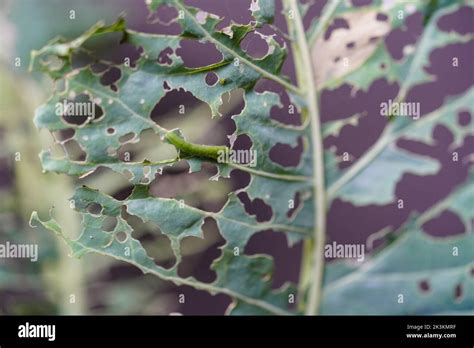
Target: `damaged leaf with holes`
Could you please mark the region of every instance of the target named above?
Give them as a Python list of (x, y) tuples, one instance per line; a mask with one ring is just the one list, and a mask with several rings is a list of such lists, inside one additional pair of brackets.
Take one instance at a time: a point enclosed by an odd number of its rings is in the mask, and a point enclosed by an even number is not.
[[(454, 192), (448, 199), (419, 216), (414, 216), (398, 231), (390, 231), (399, 238), (373, 255), (360, 267), (347, 262), (315, 263), (313, 254), (324, 241), (325, 231), (316, 231), (318, 216), (324, 218), (331, 204), (337, 199), (359, 206), (387, 204), (395, 200), (396, 185), (407, 172), (419, 176), (437, 173), (441, 166), (434, 159), (408, 150), (398, 145), (402, 139), (430, 143), (435, 125), (442, 124), (452, 131), (458, 144), (472, 131), (457, 123), (456, 115), (463, 110), (472, 113), (473, 88), (445, 100), (442, 106), (415, 121), (405, 117), (387, 120), (387, 126), (377, 142), (351, 166), (343, 168), (341, 158), (331, 149), (321, 149), (316, 140), (338, 135), (343, 128), (357, 126), (363, 115), (357, 113), (346, 118), (321, 125), (321, 134), (316, 134), (314, 124), (320, 122), (316, 106), (322, 92), (346, 86), (361, 94), (381, 78), (401, 86), (397, 100), (405, 100), (408, 90), (432, 79), (426, 68), (433, 50), (454, 43), (472, 41), (472, 35), (441, 31), (436, 24), (439, 18), (458, 9), (464, 1), (414, 2), (407, 9), (406, 4), (375, 0), (368, 6), (359, 9), (337, 0), (328, 1), (320, 17), (311, 23), (305, 32), (302, 22), (295, 25), (292, 21), (301, 20), (310, 9), (310, 4), (283, 0), (285, 10), (291, 9), (298, 16), (288, 19), (288, 40), (292, 46), (298, 85), (281, 73), (288, 53), (286, 40), (277, 40), (277, 34), (264, 35), (261, 28), (272, 27), (276, 6), (273, 0), (252, 0), (249, 9), (253, 19), (249, 24), (232, 23), (221, 29), (222, 18), (176, 0), (152, 0), (147, 3), (152, 14), (168, 6), (177, 10), (173, 22), (180, 26), (180, 35), (149, 34), (128, 29), (123, 18), (110, 25), (100, 22), (75, 40), (56, 39), (32, 55), (31, 68), (47, 73), (56, 83), (50, 100), (38, 108), (34, 119), (36, 126), (56, 133), (74, 129), (72, 138), (86, 154), (82, 160), (55, 156), (49, 150), (40, 154), (44, 170), (84, 178), (102, 168), (107, 168), (126, 177), (133, 186), (132, 194), (122, 200), (87, 186), (78, 187), (72, 199), (75, 208), (83, 217), (83, 229), (79, 238), (72, 240), (53, 218), (42, 220), (34, 212), (31, 223), (39, 222), (63, 239), (77, 258), (95, 252), (126, 262), (162, 279), (232, 298), (228, 314), (291, 314), (319, 312), (325, 314), (425, 314), (474, 311), (472, 232), (473, 209), (466, 195), (472, 193), (473, 177), (469, 176), (465, 185), (469, 188)], [(209, 106), (213, 118), (219, 118), (224, 95), (239, 89), (243, 91), (244, 109), (232, 118), (236, 129), (229, 137), (229, 146), (192, 143), (186, 139), (179, 128), (166, 129), (151, 118), (152, 111), (168, 92), (181, 88)], [(185, 204), (176, 198), (155, 197), (150, 190), (152, 182), (160, 180), (164, 170), (187, 164), (190, 173), (200, 171), (209, 162), (218, 170), (210, 179), (229, 178), (232, 171), (245, 171), (251, 179), (247, 186), (231, 193), (220, 211), (210, 212)], [(244, 251), (253, 235), (268, 229), (284, 235), (290, 247), (301, 241), (304, 245), (300, 284), (287, 283), (273, 290), (274, 262), (269, 254), (246, 255)], [(214, 220), (225, 243), (220, 249), (221, 255), (210, 265), (217, 278), (210, 284), (178, 274), (183, 239), (189, 237), (203, 238), (203, 224), (206, 219)], [(176, 261), (171, 268), (162, 268), (150, 257), (124, 216), (124, 211), (143, 222), (157, 225), (170, 242)], [(419, 11), (427, 24), (415, 48), (398, 61), (391, 57), (383, 40), (391, 31), (404, 26), (404, 21), (396, 16), (402, 9), (410, 13)], [(174, 148), (175, 156), (159, 161), (124, 162), (117, 154), (124, 144), (138, 142), (145, 131), (155, 132), (162, 142)], [(421, 222), (435, 216), (447, 201), (462, 218), (467, 232), (461, 238), (433, 241), (421, 231)], [(133, 64), (106, 62), (94, 57), (86, 47), (92, 39), (112, 34), (141, 53)], [(187, 67), (178, 52), (184, 39), (210, 44), (220, 53), (220, 60), (207, 66)], [(55, 112), (57, 103), (75, 100), (83, 95), (100, 110), (98, 118), (87, 118), (82, 124), (72, 124)], [(256, 83), (269, 80), (283, 87), (291, 104), (302, 115), (299, 125), (284, 124), (271, 116), (272, 110), (284, 110), (281, 95), (270, 91), (256, 92)], [(255, 166), (218, 162), (219, 154), (233, 149), (237, 136), (248, 136), (256, 155)], [(252, 201), (260, 200), (271, 210), (271, 217), (263, 221), (248, 213), (239, 196), (243, 192)], [(241, 48), (243, 40), (254, 33), (266, 41), (267, 53), (255, 59)], [(299, 157), (288, 166), (271, 155), (282, 147), (301, 149)], [(97, 63), (119, 71), (120, 77), (110, 85), (103, 84), (103, 72), (97, 73), (92, 66)], [(76, 69), (72, 63), (74, 55), (85, 52), (92, 55), (93, 63)], [(345, 28), (331, 31), (331, 26), (337, 19), (356, 29), (344, 35)], [(307, 308), (312, 293), (319, 292), (320, 310)], [(324, 268), (324, 279), (319, 285), (313, 276), (315, 267)], [(104, 230), (103, 223), (112, 217), (117, 222), (112, 230)], [(326, 175), (322, 187), (317, 187), (318, 175)], [(460, 257), (451, 259), (453, 247), (458, 247)], [(100, 206), (94, 213), (89, 209), (94, 203)], [(343, 56), (354, 62), (347, 68)], [(407, 301), (396, 303), (401, 293)], [(343, 37), (351, 41), (339, 46)], [(288, 202), (297, 201), (297, 207), (291, 207)], [(165, 51), (167, 60), (160, 59)], [(463, 295), (453, 297), (453, 291)]]
[[(217, 16), (172, 2), (186, 14), (180, 24), (183, 30), (181, 36), (172, 36), (145, 34), (125, 29), (123, 19), (108, 27), (100, 23), (75, 42), (85, 42), (94, 36), (112, 32), (121, 33), (123, 41), (143, 50), (135, 67), (120, 66), (120, 79), (114, 83), (116, 90), (101, 83), (101, 75), (94, 73), (90, 66), (75, 70), (71, 64), (71, 57), (77, 47), (76, 43), (61, 43), (65, 54), (57, 56), (64, 63), (59, 71), (50, 71), (51, 76), (63, 80), (66, 88), (55, 93), (47, 103), (38, 109), (35, 119), (36, 126), (54, 131), (64, 130), (71, 127), (54, 113), (55, 104), (73, 96), (85, 94), (101, 108), (103, 116), (76, 128), (73, 138), (86, 153), (85, 161), (72, 161), (66, 157), (58, 158), (45, 151), (41, 155), (44, 170), (82, 177), (92, 174), (98, 167), (105, 167), (122, 174), (131, 173), (130, 183), (136, 185), (132, 195), (123, 203), (103, 194), (86, 188), (79, 189), (74, 197), (75, 208), (84, 215), (84, 230), (79, 240), (73, 241), (64, 236), (77, 257), (93, 251), (128, 261), (145, 271), (180, 284), (186, 284), (215, 293), (228, 294), (236, 301), (229, 310), (233, 313), (288, 314), (288, 293), (296, 293), (289, 284), (278, 290), (271, 289), (272, 259), (267, 256), (235, 256), (235, 249), (242, 253), (250, 237), (260, 231), (271, 229), (286, 234), (291, 245), (311, 234), (311, 225), (305, 218), (305, 210), (291, 218), (287, 217), (288, 203), (299, 191), (306, 196), (310, 195), (311, 186), (306, 177), (311, 175), (308, 160), (293, 169), (281, 166), (269, 160), (269, 152), (276, 143), (285, 143), (294, 146), (299, 137), (308, 137), (307, 133), (267, 119), (271, 108), (280, 104), (278, 95), (268, 92), (261, 94), (252, 90), (259, 78), (270, 77), (289, 83), (279, 74), (286, 55), (286, 47), (276, 42), (272, 36), (265, 37), (268, 44), (268, 53), (260, 59), (251, 58), (240, 47), (241, 41), (263, 23), (269, 21), (267, 8), (258, 7), (259, 1), (252, 5), (257, 22), (247, 25), (233, 25), (220, 31), (215, 29), (220, 20)], [(218, 116), (223, 94), (239, 88), (243, 89), (246, 106), (240, 115), (234, 116), (237, 124), (236, 136), (241, 133), (251, 133), (258, 154), (257, 167), (251, 169), (251, 183), (244, 190), (252, 200), (261, 199), (272, 207), (272, 219), (264, 223), (258, 223), (254, 216), (248, 215), (237, 196), (239, 192), (232, 193), (223, 209), (217, 213), (209, 213), (180, 203), (174, 199), (160, 199), (149, 194), (147, 184), (157, 176), (158, 181), (163, 168), (187, 160), (191, 171), (199, 170), (204, 161), (215, 162), (218, 151), (226, 148), (188, 143), (178, 130), (167, 130), (150, 119), (151, 110), (170, 90), (182, 88), (209, 105), (213, 116)], [(206, 217), (215, 219), (226, 242), (221, 256), (212, 266), (218, 276), (213, 284), (205, 284), (191, 278), (183, 279), (178, 276), (177, 270), (180, 259), (180, 242), (187, 236), (202, 237), (202, 226)], [(177, 260), (173, 268), (166, 270), (154, 264), (138, 241), (131, 236), (132, 229), (120, 215), (121, 206), (126, 207), (127, 212), (143, 220), (155, 222), (169, 239)], [(120, 137), (133, 132), (137, 138), (146, 129), (152, 129), (165, 141), (176, 147), (177, 156), (161, 162), (125, 162), (113, 155), (121, 147)], [(188, 68), (176, 53), (182, 37), (210, 41), (222, 53), (221, 62), (199, 68)], [(246, 166), (218, 163), (218, 174), (214, 177), (228, 177), (233, 169), (249, 170)], [(48, 69), (46, 60), (41, 57), (61, 50), (49, 47), (34, 53), (34, 57), (43, 69)], [(114, 231), (106, 232), (101, 229), (102, 223), (107, 216), (115, 216), (119, 221)], [(170, 48), (174, 51), (168, 55), (172, 63), (162, 64), (157, 60), (161, 52)], [(100, 203), (103, 210), (97, 215), (87, 211), (87, 204)], [(206, 82), (208, 72), (215, 73), (220, 81), (210, 88)], [(119, 232), (128, 234), (125, 242), (119, 242), (115, 236)], [(275, 190), (283, 184), (288, 186), (286, 190)], [(254, 118), (256, 110), (261, 116), (260, 121)], [(162, 4), (153, 3), (152, 8)]]

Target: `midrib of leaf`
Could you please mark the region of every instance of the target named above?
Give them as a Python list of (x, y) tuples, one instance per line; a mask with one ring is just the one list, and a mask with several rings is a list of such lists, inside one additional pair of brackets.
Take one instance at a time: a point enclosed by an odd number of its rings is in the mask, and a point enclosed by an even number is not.
[(193, 22), (199, 28), (206, 38), (208, 40), (232, 55), (237, 58), (246, 65), (250, 67), (259, 73), (263, 76), (278, 83), (287, 89), (297, 94), (302, 95), (303, 93), (300, 88), (286, 81), (278, 76), (271, 73), (261, 68), (247, 59), (246, 57), (241, 55), (219, 41), (214, 38), (196, 19), (189, 11), (186, 6), (182, 4), (180, 0), (173, 0), (177, 7), (179, 7)]
[[(297, 1), (295, 0), (284, 0), (285, 8), (292, 11), (294, 15), (294, 20), (287, 19), (288, 27), (293, 29), (296, 41), (293, 46), (293, 53), (295, 57), (296, 69), (303, 69), (297, 74), (299, 87), (306, 92), (305, 96), (307, 105), (307, 111), (310, 121), (311, 126), (312, 144), (314, 156), (313, 161), (313, 192), (315, 199), (313, 219), (314, 217), (314, 230), (310, 248), (306, 249), (309, 253), (311, 268), (309, 271), (311, 275), (308, 287), (308, 299), (306, 304), (305, 313), (311, 315), (318, 314), (322, 295), (322, 287), (324, 268), (324, 249), (326, 229), (326, 204), (324, 162), (324, 156), (321, 127), (320, 123), (317, 96), (317, 92), (313, 77), (314, 75), (310, 56), (310, 52)], [(322, 15), (327, 20), (331, 15)], [(324, 21), (319, 24), (324, 27)], [(329, 11), (334, 11), (330, 7)]]
[[(166, 137), (168, 134), (172, 134), (170, 130), (160, 126), (151, 120), (147, 118), (143, 117), (138, 114), (119, 98), (96, 89), (92, 88), (77, 81), (73, 80), (69, 80), (70, 83), (74, 84), (92, 92), (97, 95), (100, 95), (105, 98), (109, 98), (113, 100), (122, 106), (133, 116), (145, 122), (162, 137)], [(290, 181), (308, 181), (311, 179), (305, 176), (280, 174), (272, 173), (254, 169), (243, 165), (233, 164), (227, 164), (237, 169), (261, 176), (266, 177), (283, 180)], [(198, 146), (204, 146), (186, 142), (191, 148)], [(214, 149), (221, 148), (221, 146), (205, 146)], [(176, 147), (176, 143), (172, 145)]]

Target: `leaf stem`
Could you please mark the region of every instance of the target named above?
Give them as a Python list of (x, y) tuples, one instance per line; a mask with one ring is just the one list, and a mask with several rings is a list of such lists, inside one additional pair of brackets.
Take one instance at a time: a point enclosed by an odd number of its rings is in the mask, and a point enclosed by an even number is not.
[(313, 239), (309, 241), (310, 247), (306, 248), (308, 251), (304, 258), (309, 257), (310, 267), (309, 266), (310, 278), (308, 286), (308, 299), (306, 305), (305, 314), (312, 315), (318, 314), (321, 300), (324, 265), (324, 250), (326, 227), (326, 204), (323, 148), (321, 127), (319, 116), (317, 91), (315, 86), (313, 69), (310, 56), (310, 52), (297, 2), (296, 0), (285, 0), (285, 7), (293, 13), (294, 19), (288, 18), (288, 29), (294, 31), (295, 42), (293, 45), (293, 54), (295, 61), (295, 66), (298, 71), (297, 75), (299, 88), (306, 92), (305, 96), (307, 104), (306, 114), (310, 119), (314, 155), (313, 162), (313, 184), (315, 200), (314, 223), (314, 234)]

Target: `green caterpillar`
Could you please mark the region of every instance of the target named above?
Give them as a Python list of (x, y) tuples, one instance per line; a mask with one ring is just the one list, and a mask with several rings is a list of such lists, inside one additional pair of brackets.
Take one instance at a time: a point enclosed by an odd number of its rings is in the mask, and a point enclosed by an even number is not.
[(210, 158), (216, 160), (222, 152), (228, 151), (228, 146), (215, 146), (196, 144), (187, 141), (179, 134), (177, 130), (173, 130), (166, 133), (165, 138), (168, 142), (176, 147), (179, 151), (180, 157), (194, 156)]

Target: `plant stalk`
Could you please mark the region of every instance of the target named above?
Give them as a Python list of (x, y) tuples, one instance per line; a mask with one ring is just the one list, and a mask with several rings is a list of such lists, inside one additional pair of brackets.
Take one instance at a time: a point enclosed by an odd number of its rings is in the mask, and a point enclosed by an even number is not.
[[(292, 46), (293, 54), (299, 89), (304, 90), (307, 107), (304, 117), (309, 117), (311, 126), (313, 153), (313, 185), (315, 205), (314, 218), (314, 234), (312, 240), (306, 241), (303, 259), (303, 265), (311, 265), (307, 267), (303, 267), (303, 271), (309, 275), (304, 274), (302, 278), (304, 288), (302, 292), (307, 294), (307, 300), (305, 304), (305, 314), (310, 315), (318, 314), (321, 301), (324, 266), (324, 249), (326, 229), (326, 204), (325, 183), (323, 143), (318, 106), (318, 97), (314, 79), (314, 74), (310, 55), (310, 51), (298, 6), (297, 0), (284, 0), (285, 8), (291, 12), (293, 18), (287, 16), (288, 30), (292, 33), (295, 40)], [(304, 280), (309, 278), (308, 283)]]

